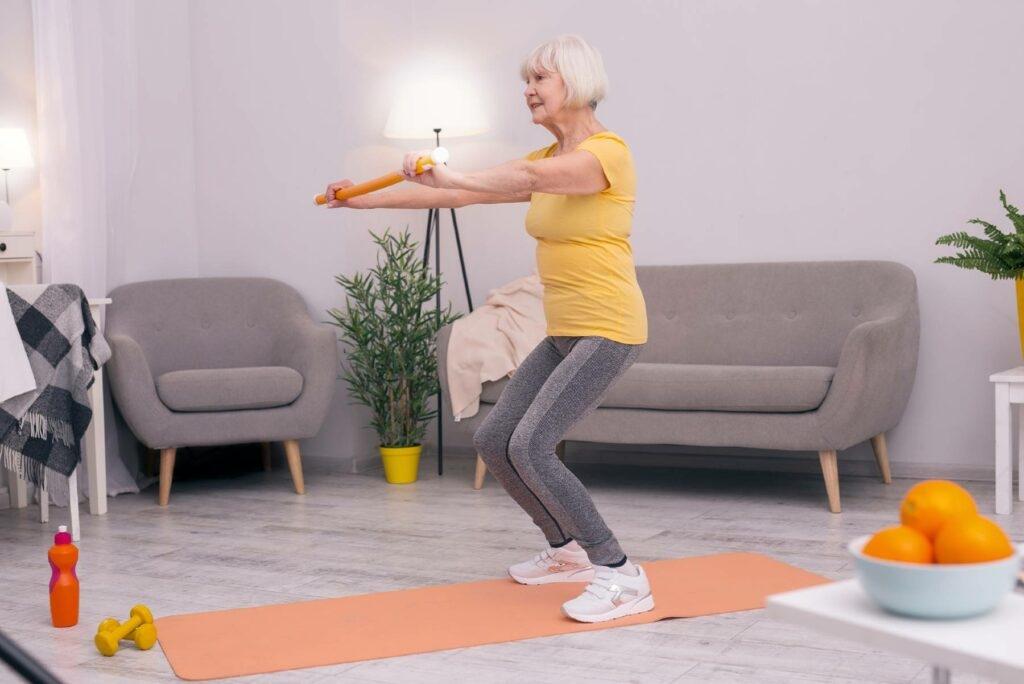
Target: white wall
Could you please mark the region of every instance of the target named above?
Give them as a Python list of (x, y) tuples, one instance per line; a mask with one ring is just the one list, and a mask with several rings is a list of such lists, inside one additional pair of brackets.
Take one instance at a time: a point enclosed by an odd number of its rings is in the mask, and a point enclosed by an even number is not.
[[(903, 421), (889, 437), (895, 472), (927, 473), (929, 463), (956, 472), (988, 473), (993, 450), (990, 372), (1020, 364), (1012, 285), (932, 262), (947, 251), (933, 241), (976, 215), (1004, 225), (996, 199), (999, 187), (1024, 205), (1023, 91), (1017, 87), (1024, 49), (1015, 28), (1024, 20), (1024, 4), (1013, 0), (904, 0), (868, 3), (849, 0), (711, 1), (621, 3), (569, 0), (504, 4), (469, 1), (362, 3), (221, 0), (172, 6), (138, 3), (139, 21), (153, 20), (151, 52), (139, 51), (153, 103), (141, 122), (155, 159), (169, 155), (172, 167), (152, 170), (141, 194), (172, 177), (189, 178), (189, 153), (194, 170), (194, 268), (185, 256), (158, 275), (269, 275), (296, 285), (317, 317), (343, 300), (333, 275), (367, 267), (375, 256), (366, 230), (411, 225), (421, 236), (425, 211), (346, 212), (313, 209), (310, 198), (332, 179), (370, 177), (392, 168), (406, 146), (380, 137), (397, 74), (413, 60), (455, 59), (481, 75), (494, 126), (488, 135), (448, 142), (458, 166), (470, 169), (510, 159), (549, 142), (545, 131), (532, 126), (521, 101), (518, 61), (536, 43), (560, 32), (579, 32), (603, 52), (613, 88), (599, 118), (631, 143), (638, 164), (639, 190), (633, 243), (639, 264), (831, 259), (894, 259), (912, 267), (919, 279), (922, 330), (918, 381)], [(461, 209), (460, 224), (475, 296), (532, 269), (533, 247), (522, 228), (523, 206), (490, 206)], [(362, 429), (364, 410), (349, 406), (341, 382), (335, 407), (320, 437), (306, 447), (311, 454), (344, 458), (372, 452), (372, 433)], [(181, 181), (179, 217), (140, 237), (133, 253), (166, 251), (175, 223), (188, 224), (189, 183)], [(443, 262), (455, 306), (464, 306), (447, 220)], [(177, 132), (176, 144), (158, 141), (169, 122)], [(173, 15), (169, 32), (157, 32), (161, 12)], [(843, 457), (871, 458), (863, 444)], [(169, 82), (174, 97), (157, 98)]]
[[(329, 179), (370, 177), (390, 168), (404, 148), (380, 137), (395, 74), (410, 61), (448, 55), (482, 72), (495, 126), (488, 135), (451, 143), (457, 164), (467, 169), (505, 160), (546, 143), (546, 132), (531, 126), (522, 105), (517, 62), (537, 42), (561, 32), (579, 32), (602, 50), (613, 86), (600, 118), (632, 143), (641, 180), (633, 241), (640, 264), (815, 259), (894, 259), (913, 267), (919, 278), (923, 327), (918, 381), (902, 424), (889, 436), (894, 465), (940, 463), (987, 469), (992, 453), (992, 403), (987, 374), (1019, 363), (1012, 286), (931, 262), (944, 251), (933, 240), (974, 216), (1001, 217), (995, 196), (1000, 186), (1024, 204), (1024, 147), (1019, 119), (1024, 93), (1013, 87), (1024, 53), (1013, 27), (1024, 21), (1024, 5), (1010, 0), (872, 3), (802, 0), (768, 3), (734, 1), (615, 3), (575, 2), (439, 2), (425, 6), (408, 0), (388, 3), (192, 3), (200, 259), (202, 273), (265, 273), (296, 284), (318, 313), (341, 299), (331, 275), (367, 266), (373, 255), (366, 229), (410, 225), (422, 231), (423, 211), (331, 212), (310, 208), (309, 197)], [(532, 245), (522, 229), (523, 207), (471, 207), (459, 213), (475, 296), (532, 268)], [(371, 447), (370, 434), (352, 437), (361, 414), (343, 406), (342, 398), (316, 450), (341, 454)], [(463, 305), (450, 237), (444, 262), (456, 306)], [(852, 455), (870, 459), (866, 446)]]
[(137, 97), (137, 156), (130, 188), (130, 201), (125, 222), (109, 245), (109, 284), (111, 288), (123, 283), (160, 278), (199, 276), (198, 231), (195, 202), (195, 173), (192, 88), (191, 79), (189, 5), (184, 2), (134, 2), (135, 22)]

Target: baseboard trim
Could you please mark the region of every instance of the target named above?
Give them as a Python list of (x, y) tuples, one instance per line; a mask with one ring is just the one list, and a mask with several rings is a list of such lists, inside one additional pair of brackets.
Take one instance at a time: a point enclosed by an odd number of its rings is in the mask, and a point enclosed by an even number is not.
[(304, 463), (320, 468), (331, 469), (337, 469), (343, 472), (353, 474), (361, 474), (383, 469), (379, 454), (362, 457), (341, 457), (318, 454), (312, 454), (304, 452), (301, 457)]
[[(638, 466), (790, 472), (820, 475), (821, 470), (817, 452), (766, 452), (757, 450), (672, 447), (640, 447), (634, 450), (620, 445), (608, 445), (568, 442), (565, 462), (585, 464), (633, 464)], [(964, 481), (993, 482), (994, 470), (973, 464), (919, 463), (902, 463), (892, 460), (891, 469), (893, 478), (918, 479), (946, 479)], [(840, 452), (838, 461), (840, 474), (845, 477), (879, 477), (878, 466), (871, 457), (866, 459)], [(445, 458), (476, 458), (472, 447), (457, 446), (445, 446)], [(429, 453), (434, 449), (428, 445)]]
[[(633, 449), (619, 445), (568, 442), (565, 462), (585, 464), (632, 464), (637, 466), (789, 472), (821, 475), (820, 464), (816, 452), (769, 452), (752, 449), (643, 446)], [(959, 481), (994, 482), (993, 469), (973, 464), (951, 463), (902, 463), (892, 460), (891, 469), (893, 478), (910, 479), (947, 479)], [(322, 468), (339, 469), (346, 473), (363, 474), (382, 470), (382, 465), (378, 455), (342, 458), (304, 453), (303, 460)], [(877, 466), (872, 457), (864, 458), (854, 454), (840, 452), (838, 461), (841, 476), (864, 477), (878, 477)], [(444, 458), (475, 459), (473, 447), (446, 445)], [(436, 450), (432, 444), (425, 444), (424, 456), (432, 461)]]

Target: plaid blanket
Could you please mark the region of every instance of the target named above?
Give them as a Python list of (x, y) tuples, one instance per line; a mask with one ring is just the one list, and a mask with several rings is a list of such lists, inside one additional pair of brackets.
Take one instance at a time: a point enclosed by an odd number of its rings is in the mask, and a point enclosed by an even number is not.
[(11, 398), (0, 404), (0, 465), (18, 473), (21, 478), (51, 490), (47, 470), (63, 475), (52, 484), (63, 490), (70, 475), (81, 460), (82, 440), (92, 417), (88, 391), (93, 382), (93, 372), (110, 357), (111, 351), (92, 317), (87, 299), (78, 285), (59, 284), (55, 285), (13, 285), (7, 291), (13, 316), (25, 347), (37, 386), (36, 390)]

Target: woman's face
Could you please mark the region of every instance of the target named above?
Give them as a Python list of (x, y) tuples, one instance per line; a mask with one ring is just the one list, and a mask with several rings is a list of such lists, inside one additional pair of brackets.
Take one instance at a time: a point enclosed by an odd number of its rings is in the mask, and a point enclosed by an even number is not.
[(566, 97), (566, 88), (560, 75), (555, 72), (541, 71), (529, 75), (524, 91), (524, 95), (526, 103), (531, 112), (533, 123), (541, 125), (551, 123), (563, 108)]

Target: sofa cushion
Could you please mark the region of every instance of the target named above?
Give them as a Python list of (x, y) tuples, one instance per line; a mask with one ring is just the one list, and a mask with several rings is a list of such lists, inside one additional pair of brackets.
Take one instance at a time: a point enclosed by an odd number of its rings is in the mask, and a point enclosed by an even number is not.
[(179, 370), (160, 375), (156, 380), (157, 393), (162, 402), (173, 411), (186, 412), (198, 412), (261, 409), (283, 406), (293, 402), (302, 391), (303, 381), (301, 374), (289, 367), (248, 367), (238, 368)]
[[(835, 368), (822, 366), (761, 366), (635, 363), (610, 389), (599, 406), (603, 408), (632, 408), (689, 411), (798, 412), (813, 410), (821, 404), (830, 386)], [(485, 384), (481, 399), (485, 403), (495, 403), (508, 380)]]

